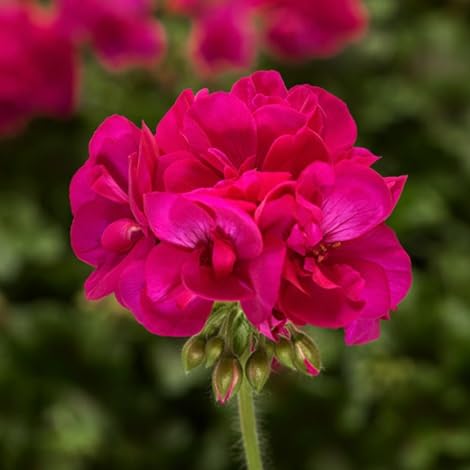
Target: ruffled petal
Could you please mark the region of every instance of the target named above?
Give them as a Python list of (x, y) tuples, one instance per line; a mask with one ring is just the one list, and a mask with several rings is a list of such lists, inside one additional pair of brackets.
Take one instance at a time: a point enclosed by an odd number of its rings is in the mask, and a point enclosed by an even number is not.
[(209, 213), (197, 204), (180, 195), (169, 193), (155, 192), (144, 195), (144, 201), (145, 211), (149, 225), (158, 239), (166, 241), (182, 247), (190, 248), (194, 248), (201, 242), (207, 241), (215, 224)]
[(202, 97), (195, 101), (193, 105), (185, 116), (183, 133), (192, 149), (199, 153), (205, 153), (211, 148), (218, 149), (228, 157), (234, 168), (239, 169), (245, 160), (255, 155), (256, 147), (256, 128), (251, 112), (243, 102), (236, 97), (226, 92), (216, 92)]
[(336, 165), (336, 178), (334, 186), (330, 192), (326, 193), (321, 207), (323, 212), (322, 228), (325, 235), (325, 242), (347, 241), (359, 237), (384, 221), (390, 214), (393, 208), (390, 192), (384, 180), (379, 174), (367, 167), (345, 161)]
[(303, 128), (294, 135), (284, 135), (275, 140), (269, 150), (263, 163), (263, 171), (289, 171), (296, 179), (304, 169), (310, 164), (315, 161), (323, 161), (327, 162), (330, 160), (328, 151), (323, 141), (319, 135), (307, 128)]
[(264, 249), (260, 256), (249, 263), (248, 272), (252, 284), (256, 293), (253, 298), (242, 301), (242, 307), (249, 320), (255, 325), (265, 322), (272, 316), (272, 312), (278, 298), (282, 271), (284, 263), (286, 250), (285, 244), (280, 240), (273, 238), (269, 238), (264, 240)]

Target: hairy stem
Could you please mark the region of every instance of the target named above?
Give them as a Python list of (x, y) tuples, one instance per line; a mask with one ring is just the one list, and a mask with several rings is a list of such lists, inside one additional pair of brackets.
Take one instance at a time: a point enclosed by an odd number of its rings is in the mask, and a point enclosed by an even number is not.
[(242, 437), (246, 460), (248, 470), (263, 470), (263, 467), (261, 458), (254, 405), (251, 388), (246, 380), (243, 380), (238, 396), (238, 407), (241, 433)]

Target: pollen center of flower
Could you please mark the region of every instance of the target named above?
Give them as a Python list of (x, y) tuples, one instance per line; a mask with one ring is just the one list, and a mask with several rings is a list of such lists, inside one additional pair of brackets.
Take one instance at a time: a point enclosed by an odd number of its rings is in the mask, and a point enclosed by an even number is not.
[(322, 263), (328, 256), (331, 249), (337, 248), (341, 246), (341, 242), (335, 242), (333, 243), (321, 243), (317, 245), (313, 250), (312, 248), (311, 254), (317, 263)]

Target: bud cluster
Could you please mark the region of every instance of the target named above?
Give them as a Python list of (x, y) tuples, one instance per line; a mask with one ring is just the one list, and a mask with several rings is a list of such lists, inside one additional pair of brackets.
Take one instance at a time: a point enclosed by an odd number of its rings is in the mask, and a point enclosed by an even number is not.
[(243, 380), (247, 380), (253, 390), (258, 393), (262, 391), (271, 373), (273, 365), (276, 361), (287, 368), (312, 376), (318, 375), (321, 368), (320, 354), (318, 348), (312, 339), (305, 333), (288, 324), (276, 341), (271, 341), (252, 328), (238, 304), (228, 303), (221, 303), (216, 305), (212, 315), (205, 327), (199, 334), (190, 338), (182, 348), (182, 359), (184, 368), (187, 373), (203, 364), (207, 368), (212, 368), (212, 388), (216, 401), (221, 404), (225, 404), (238, 393)]

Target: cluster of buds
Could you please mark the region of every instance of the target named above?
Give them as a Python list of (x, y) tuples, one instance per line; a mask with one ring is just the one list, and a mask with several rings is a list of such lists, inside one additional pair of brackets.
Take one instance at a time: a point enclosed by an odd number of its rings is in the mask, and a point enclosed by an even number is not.
[(238, 393), (243, 380), (247, 380), (253, 390), (258, 393), (262, 391), (274, 367), (279, 364), (307, 375), (314, 376), (319, 374), (321, 367), (320, 354), (317, 346), (307, 334), (288, 324), (276, 341), (271, 341), (252, 328), (237, 303), (221, 303), (216, 305), (212, 314), (204, 329), (197, 335), (190, 338), (182, 348), (182, 359), (184, 368), (187, 373), (203, 364), (207, 368), (212, 368), (212, 386), (215, 399), (219, 404), (225, 404)]

